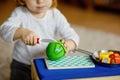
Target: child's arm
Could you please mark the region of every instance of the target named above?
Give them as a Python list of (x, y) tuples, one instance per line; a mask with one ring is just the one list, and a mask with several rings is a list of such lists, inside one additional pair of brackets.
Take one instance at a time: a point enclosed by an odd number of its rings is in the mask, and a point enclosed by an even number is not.
[(54, 15), (55, 13), (55, 18), (54, 18), (56, 22), (56, 27), (57, 25), (56, 32), (57, 30), (58, 34), (60, 34), (60, 35), (64, 40), (65, 38), (65, 43), (68, 48), (68, 51), (71, 50), (69, 51), (73, 50), (78, 47), (79, 43), (79, 37), (77, 33), (75, 31), (70, 25), (66, 18), (65, 17), (59, 10), (55, 9), (54, 11), (55, 11)]
[(25, 43), (25, 44), (30, 45), (32, 46), (37, 44), (37, 39), (36, 41), (37, 37), (36, 34), (32, 31), (22, 27), (18, 27), (20, 28), (16, 28), (18, 29), (16, 30), (14, 35), (13, 40), (20, 39)]

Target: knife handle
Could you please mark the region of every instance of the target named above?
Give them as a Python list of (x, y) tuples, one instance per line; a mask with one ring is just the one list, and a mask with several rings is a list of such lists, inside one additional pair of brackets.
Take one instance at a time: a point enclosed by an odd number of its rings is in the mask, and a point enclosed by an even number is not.
[(37, 42), (39, 45), (40, 41), (40, 38), (37, 38)]

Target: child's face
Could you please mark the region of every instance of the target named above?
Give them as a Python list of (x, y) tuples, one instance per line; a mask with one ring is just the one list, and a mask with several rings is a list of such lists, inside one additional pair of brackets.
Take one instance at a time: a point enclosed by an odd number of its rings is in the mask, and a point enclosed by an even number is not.
[(32, 13), (41, 13), (45, 12), (50, 8), (52, 4), (52, 0), (24, 0), (27, 7)]

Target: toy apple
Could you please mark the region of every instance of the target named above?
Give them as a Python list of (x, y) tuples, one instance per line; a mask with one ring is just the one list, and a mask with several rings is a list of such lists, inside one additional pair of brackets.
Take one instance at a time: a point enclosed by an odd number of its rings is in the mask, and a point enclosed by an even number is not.
[(49, 60), (57, 60), (63, 57), (64, 55), (65, 57), (66, 50), (62, 42), (60, 41), (53, 41), (55, 42), (50, 42), (47, 47), (46, 50), (46, 54)]

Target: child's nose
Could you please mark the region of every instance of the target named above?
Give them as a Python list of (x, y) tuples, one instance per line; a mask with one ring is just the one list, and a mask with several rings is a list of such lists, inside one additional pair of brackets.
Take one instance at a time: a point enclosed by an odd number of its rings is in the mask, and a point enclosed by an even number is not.
[(43, 2), (45, 0), (37, 0), (37, 2), (38, 4)]

